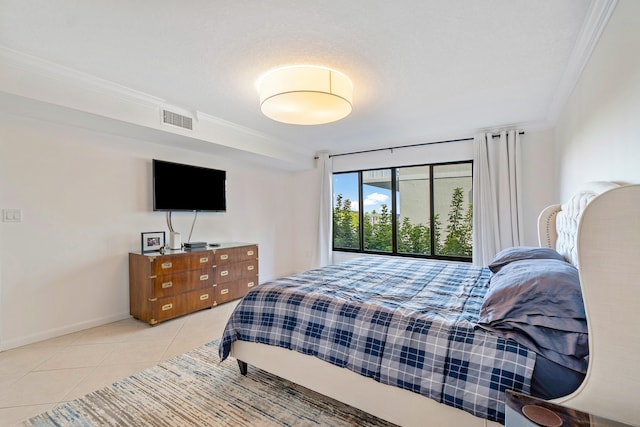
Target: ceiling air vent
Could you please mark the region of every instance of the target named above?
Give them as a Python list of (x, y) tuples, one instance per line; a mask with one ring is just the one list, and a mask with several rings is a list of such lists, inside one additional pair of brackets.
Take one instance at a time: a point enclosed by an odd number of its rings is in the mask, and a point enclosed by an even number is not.
[(184, 116), (167, 110), (163, 110), (163, 123), (166, 124), (190, 130), (193, 130), (193, 119), (190, 117)]

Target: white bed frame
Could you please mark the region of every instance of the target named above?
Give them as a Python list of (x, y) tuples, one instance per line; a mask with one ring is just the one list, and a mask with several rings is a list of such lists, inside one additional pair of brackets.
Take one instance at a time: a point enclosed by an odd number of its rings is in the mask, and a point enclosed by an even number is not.
[[(608, 418), (640, 426), (640, 370), (637, 365), (640, 360), (640, 335), (638, 331), (640, 310), (640, 185), (619, 186), (611, 183), (589, 183), (564, 204), (550, 206), (540, 214), (538, 226), (540, 245), (555, 248), (579, 268), (589, 330), (590, 362), (584, 382), (575, 392), (555, 401), (561, 404)], [(461, 410), (439, 403), (413, 392), (382, 384), (346, 369), (337, 367), (313, 357), (278, 347), (241, 341), (232, 343), (231, 355), (237, 359), (399, 425), (406, 426), (500, 426), (496, 423), (481, 419)]]

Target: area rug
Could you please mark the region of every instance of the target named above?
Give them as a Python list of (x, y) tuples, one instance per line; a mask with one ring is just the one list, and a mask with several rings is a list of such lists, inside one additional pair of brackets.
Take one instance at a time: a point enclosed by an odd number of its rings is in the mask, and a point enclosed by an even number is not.
[(81, 398), (59, 406), (48, 412), (41, 414), (26, 421), (26, 426), (151, 426), (155, 427), (184, 426), (306, 426), (310, 425), (333, 426), (393, 426), (388, 423), (368, 414), (255, 368), (251, 368), (247, 376), (241, 376), (236, 361), (230, 358), (219, 364), (217, 340), (91, 393)]

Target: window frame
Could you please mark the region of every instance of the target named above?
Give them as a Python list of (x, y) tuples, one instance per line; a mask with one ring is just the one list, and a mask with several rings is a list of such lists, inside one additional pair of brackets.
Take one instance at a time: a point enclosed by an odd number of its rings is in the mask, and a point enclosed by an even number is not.
[[(359, 248), (335, 248), (335, 234), (332, 230), (331, 240), (332, 244), (332, 250), (338, 252), (358, 253), (378, 255), (421, 258), (472, 263), (472, 257), (441, 255), (435, 254), (435, 233), (430, 233), (430, 253), (426, 254), (398, 252), (398, 238), (397, 191), (397, 170), (412, 167), (429, 167), (429, 229), (434, 231), (435, 217), (434, 188), (434, 167), (448, 165), (464, 164), (471, 166), (471, 179), (472, 185), (471, 189), (473, 193), (473, 160), (463, 160), (446, 162), (397, 166), (355, 170), (336, 172), (332, 173), (332, 181), (335, 175), (357, 173), (358, 189), (358, 240)], [(391, 174), (390, 190), (391, 194), (391, 204), (389, 208), (391, 216), (392, 240), (392, 251), (388, 252), (364, 249), (364, 215), (363, 172), (390, 170)], [(332, 189), (332, 224), (335, 205), (335, 194)]]

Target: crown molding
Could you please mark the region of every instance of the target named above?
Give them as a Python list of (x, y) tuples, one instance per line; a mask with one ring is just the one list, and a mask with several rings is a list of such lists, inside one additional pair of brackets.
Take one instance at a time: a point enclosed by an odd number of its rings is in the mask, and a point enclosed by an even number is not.
[[(59, 107), (60, 115), (65, 114), (78, 120), (79, 115), (71, 112), (76, 111), (104, 118), (113, 128), (127, 129), (132, 127), (112, 125), (114, 120), (175, 136), (185, 137), (194, 142), (200, 141), (203, 151), (209, 152), (216, 146), (221, 147), (221, 152), (230, 149), (246, 153), (252, 158), (258, 156), (274, 160), (277, 165), (288, 164), (294, 168), (304, 168), (312, 163), (313, 153), (305, 151), (293, 144), (275, 139), (249, 128), (221, 119), (205, 113), (173, 104), (162, 98), (129, 88), (107, 80), (4, 47), (0, 45), (0, 91), (10, 96), (16, 96), (36, 102)], [(162, 124), (161, 113), (164, 109), (195, 118), (193, 130), (187, 130)], [(78, 125), (83, 128), (84, 123)]]
[(560, 115), (576, 85), (592, 53), (619, 0), (593, 0), (589, 9), (583, 26), (574, 46), (573, 50), (562, 78), (557, 88), (546, 117), (546, 122), (555, 125)]
[(8, 48), (4, 46), (0, 46), (0, 58), (3, 64), (15, 67), (27, 72), (63, 82), (73, 81), (78, 85), (87, 87), (93, 90), (118, 96), (129, 101), (140, 102), (147, 104), (161, 105), (167, 102), (165, 100), (118, 84), (80, 71), (76, 70), (30, 55)]

